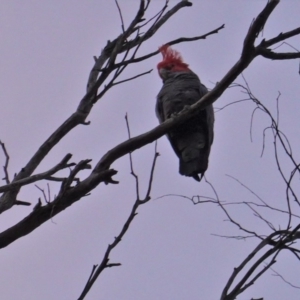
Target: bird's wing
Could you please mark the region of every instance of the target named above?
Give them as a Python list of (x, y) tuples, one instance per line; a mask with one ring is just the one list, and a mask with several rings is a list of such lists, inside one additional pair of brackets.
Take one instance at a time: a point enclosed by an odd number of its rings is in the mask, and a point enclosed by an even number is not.
[(158, 119), (160, 124), (164, 122), (165, 120), (165, 116), (163, 107), (163, 103), (162, 98), (159, 93), (159, 95), (157, 97), (156, 105), (155, 109), (156, 115)]

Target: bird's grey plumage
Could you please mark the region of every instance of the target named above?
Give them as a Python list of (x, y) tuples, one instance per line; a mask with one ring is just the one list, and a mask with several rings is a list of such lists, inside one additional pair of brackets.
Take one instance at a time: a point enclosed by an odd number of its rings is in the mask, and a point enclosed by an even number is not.
[[(214, 114), (212, 105), (209, 105), (191, 119), (178, 126), (167, 134), (169, 140), (175, 152), (180, 160), (180, 165), (179, 170), (180, 174), (192, 177), (199, 182), (208, 167), (208, 161), (211, 145), (213, 141), (213, 134)], [(156, 110), (156, 114), (160, 123), (171, 117), (175, 114), (180, 112), (185, 106), (189, 106), (195, 103), (208, 92), (206, 88), (200, 81), (196, 74), (189, 70), (189, 72), (168, 72), (162, 88), (157, 97)], [(200, 174), (200, 179), (198, 174)]]

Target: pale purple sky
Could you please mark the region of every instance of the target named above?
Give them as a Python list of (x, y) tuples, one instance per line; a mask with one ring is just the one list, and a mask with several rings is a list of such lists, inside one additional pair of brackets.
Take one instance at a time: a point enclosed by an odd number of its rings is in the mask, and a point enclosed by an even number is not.
[[(5, 143), (11, 157), (9, 168), (10, 176), (19, 171), (47, 137), (74, 111), (85, 92), (88, 75), (93, 63), (93, 56), (98, 55), (108, 40), (114, 39), (121, 31), (118, 12), (114, 0), (65, 1), (12, 0), (1, 1), (0, 20), (0, 73), (2, 108), (0, 112), (0, 139)], [(211, 189), (204, 181), (200, 183), (178, 174), (178, 160), (164, 136), (158, 143), (159, 158), (157, 163), (151, 201), (142, 207), (124, 239), (111, 256), (111, 262), (121, 262), (122, 266), (105, 270), (85, 299), (158, 299), (171, 300), (218, 299), (232, 271), (257, 244), (257, 240), (238, 241), (216, 237), (210, 234), (232, 235), (241, 234), (231, 223), (225, 222), (226, 216), (215, 204), (204, 204), (195, 206), (187, 200), (172, 196), (154, 200), (163, 195), (169, 194), (214, 196)], [(130, 176), (129, 159), (126, 155), (111, 166), (119, 172), (114, 179), (121, 181), (119, 185), (100, 185), (91, 194), (49, 221), (29, 235), (18, 240), (0, 252), (1, 299), (9, 300), (56, 299), (77, 299), (87, 280), (93, 265), (99, 263), (107, 246), (120, 231), (136, 197), (134, 179)], [(286, 209), (284, 185), (275, 165), (271, 135), (267, 136), (264, 157), (260, 157), (262, 146), (262, 130), (269, 125), (268, 117), (259, 112), (255, 116), (253, 126), (253, 142), (250, 141), (250, 118), (255, 104), (246, 102), (230, 106), (216, 115), (215, 136), (206, 177), (215, 187), (221, 200), (231, 202), (256, 200), (252, 195), (225, 174), (232, 175), (240, 180), (272, 205)], [(265, 7), (266, 1), (218, 0), (202, 1), (194, 0), (193, 8), (183, 8), (141, 48), (140, 55), (153, 51), (166, 42), (179, 37), (201, 35), (214, 29), (225, 23), (225, 29), (207, 39), (175, 46), (190, 66), (208, 88), (212, 88), (239, 58), (244, 37), (252, 20)], [(138, 135), (158, 125), (154, 110), (156, 96), (162, 84), (155, 67), (162, 57), (156, 56), (146, 61), (129, 67), (123, 75), (123, 79), (154, 68), (151, 74), (113, 88), (93, 109), (88, 119), (92, 125), (77, 127), (57, 145), (37, 170), (41, 172), (53, 167), (69, 152), (73, 154), (73, 161), (91, 158), (93, 166), (110, 148), (127, 139), (124, 117), (128, 112), (132, 136)], [(280, 125), (290, 140), (295, 157), (299, 161), (299, 103), (300, 87), (297, 61), (273, 61), (257, 58), (244, 73), (255, 95), (274, 113), (276, 109), (276, 98), (280, 90)], [(261, 280), (242, 295), (239, 299), (263, 298), (275, 300), (299, 298), (299, 291), (290, 287), (268, 271)], [(262, 36), (268, 39), (299, 26), (300, 2), (289, 0), (279, 4), (266, 25)], [(135, 171), (140, 176), (141, 196), (145, 192), (154, 151), (154, 143), (133, 153)], [(300, 286), (300, 273), (296, 258), (287, 253), (280, 255), (274, 268), (294, 284)], [(234, 218), (248, 228), (257, 230), (260, 234), (270, 234), (270, 229), (243, 207), (233, 206), (229, 210)], [(4, 230), (26, 216), (33, 207), (16, 207), (1, 215), (0, 228)], [(137, 10), (138, 0), (119, 0), (127, 26)], [(23, 188), (18, 198), (35, 204), (42, 193), (32, 185)], [(215, 107), (221, 107), (231, 102), (244, 98), (239, 89), (228, 91), (215, 103)], [(269, 219), (278, 227), (284, 228), (287, 220), (283, 216), (266, 212)], [(147, 17), (150, 17), (162, 7), (164, 0), (153, 0)], [(288, 41), (300, 50), (300, 41), (298, 37)], [(58, 192), (58, 186), (50, 182), (52, 196)], [(37, 183), (42, 188), (46, 188), (46, 181)], [(287, 163), (284, 170), (288, 174), (291, 166)], [(4, 157), (0, 152), (0, 163), (4, 164)], [(172, 0), (170, 7), (179, 1)], [(82, 173), (82, 178), (87, 175), (87, 171)]]

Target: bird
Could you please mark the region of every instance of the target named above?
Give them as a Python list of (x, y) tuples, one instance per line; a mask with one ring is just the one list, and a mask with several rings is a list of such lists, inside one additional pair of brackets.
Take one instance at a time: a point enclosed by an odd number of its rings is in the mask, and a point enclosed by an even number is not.
[[(163, 82), (163, 86), (157, 96), (155, 109), (156, 115), (160, 124), (166, 120), (177, 115), (183, 110), (200, 100), (209, 91), (201, 82), (199, 78), (189, 67), (184, 61), (180, 53), (166, 44), (159, 48), (160, 53), (162, 54), (163, 60), (157, 64), (158, 73)], [(191, 177), (200, 182), (208, 167), (209, 156), (214, 137), (214, 111), (212, 105), (208, 105), (191, 118), (172, 129), (166, 134), (175, 153), (179, 159), (179, 174), (186, 176)]]

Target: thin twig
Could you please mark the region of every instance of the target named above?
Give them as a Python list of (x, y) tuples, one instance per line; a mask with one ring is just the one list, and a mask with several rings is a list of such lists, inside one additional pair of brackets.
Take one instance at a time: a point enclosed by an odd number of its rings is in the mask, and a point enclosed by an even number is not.
[(119, 15), (121, 20), (121, 24), (122, 32), (124, 33), (125, 31), (124, 22), (121, 9), (120, 8), (119, 4), (117, 0), (115, 0), (116, 5), (118, 9)]
[(295, 285), (288, 281), (281, 275), (272, 268), (269, 268), (276, 274), (272, 274), (272, 275), (280, 278), (286, 283), (292, 287), (298, 289), (300, 289), (300, 286)]
[(150, 195), (152, 187), (153, 180), (154, 176), (154, 172), (157, 159), (158, 158), (160, 154), (157, 151), (157, 141), (155, 141), (155, 152), (154, 157), (151, 168), (149, 181), (148, 184), (148, 188), (145, 196), (143, 200), (140, 200), (139, 204), (143, 204), (147, 202), (151, 199)]
[[(287, 137), (279, 128), (278, 122), (279, 120), (279, 109), (278, 105), (280, 93), (276, 99), (276, 109), (277, 115), (276, 120), (272, 115), (269, 109), (260, 101), (253, 94), (245, 77), (242, 77), (246, 86), (239, 85), (241, 86), (249, 96), (252, 101), (256, 104), (258, 108), (269, 116), (271, 121), (271, 125), (265, 128), (263, 132), (263, 141), (265, 141), (265, 134), (266, 130), (271, 129), (273, 137), (273, 142), (276, 165), (282, 178), (286, 185), (286, 195), (287, 205), (289, 213), (289, 217), (287, 225), (287, 228), (289, 228), (292, 220), (292, 216), (290, 200), (290, 192), (296, 202), (300, 205), (298, 198), (292, 187), (292, 180), (297, 170), (299, 174), (300, 172), (299, 164), (295, 160), (293, 156), (291, 146)], [(286, 177), (282, 170), (281, 165), (278, 154), (278, 142), (279, 142), (286, 154), (288, 156), (294, 167), (290, 174), (289, 178)], [(264, 148), (264, 142), (263, 144), (263, 150)]]
[[(131, 175), (133, 176), (135, 180), (135, 184), (136, 194), (137, 200), (140, 200), (139, 189), (139, 179), (135, 172), (134, 172), (132, 156), (132, 152), (129, 152), (129, 156), (130, 166)], [(125, 118), (127, 131), (128, 135), (128, 139), (132, 138), (131, 137), (130, 128), (128, 118), (128, 116), (126, 112)]]
[(230, 106), (234, 104), (245, 102), (251, 101), (251, 99), (239, 99), (241, 100), (234, 101), (227, 104), (222, 107), (214, 107), (214, 112), (217, 113), (223, 110), (229, 106)]
[(277, 37), (272, 38), (268, 40), (262, 40), (262, 43), (261, 41), (260, 46), (265, 47), (269, 47), (277, 43), (285, 40), (292, 37), (300, 34), (300, 27), (299, 27), (284, 33), (281, 32)]
[[(173, 40), (166, 42), (166, 44), (170, 45), (170, 46), (184, 42), (194, 41), (204, 39), (209, 36), (215, 34), (217, 34), (221, 29), (225, 28), (225, 25), (223, 24), (217, 28), (207, 33), (200, 36), (190, 37), (192, 38), (183, 37)], [(126, 65), (143, 61), (160, 53), (159, 50), (156, 50), (146, 55), (136, 58), (132, 58), (129, 60), (114, 64), (114, 68), (117, 68), (123, 65)]]
[(219, 206), (223, 211), (227, 217), (230, 222), (235, 225), (241, 230), (247, 233), (248, 234), (255, 236), (260, 239), (262, 239), (260, 235), (259, 235), (255, 232), (247, 229), (245, 228), (239, 223), (232, 218), (229, 213), (224, 206), (224, 205), (220, 200), (216, 190), (212, 184), (205, 178), (205, 182), (210, 186), (214, 193), (218, 204)]
[[(290, 212), (271, 206), (266, 203), (267, 204), (260, 204), (250, 201), (241, 201), (239, 202), (223, 202), (224, 207), (225, 206), (234, 205), (240, 205), (255, 206), (261, 208), (265, 208), (271, 210), (273, 210), (280, 213), (289, 214)], [(292, 213), (292, 216), (296, 218), (300, 218), (300, 216), (294, 213)]]
[(35, 187), (41, 191), (43, 195), (45, 201), (48, 205), (51, 201), (50, 197), (49, 199), (48, 199), (44, 190), (45, 189), (40, 188), (39, 186), (35, 184)]
[(225, 235), (215, 234), (210, 234), (213, 236), (224, 238), (229, 239), (244, 240), (251, 238), (255, 238), (257, 237), (252, 235), (246, 236), (238, 236), (234, 235), (234, 236)]
[(163, 199), (161, 198), (169, 197), (173, 196), (185, 199), (187, 199), (193, 203), (195, 205), (203, 203), (210, 203), (217, 204), (220, 202), (216, 199), (211, 197), (199, 195), (195, 195), (191, 197), (185, 196), (186, 195), (174, 194), (165, 194), (167, 195), (163, 195), (156, 198), (153, 200)]
[(150, 74), (153, 70), (152, 68), (151, 70), (141, 73), (132, 77), (128, 78), (127, 79), (116, 82), (115, 82), (110, 86), (113, 86), (126, 82), (133, 80), (139, 77), (143, 76), (147, 74)]
[(4, 172), (5, 176), (3, 179), (4, 181), (5, 179), (6, 184), (9, 184), (10, 182), (9, 176), (8, 169), (9, 160), (10, 158), (5, 145), (1, 140), (0, 143), (0, 144), (2, 148), (3, 152), (5, 156), (5, 165), (3, 167)]

